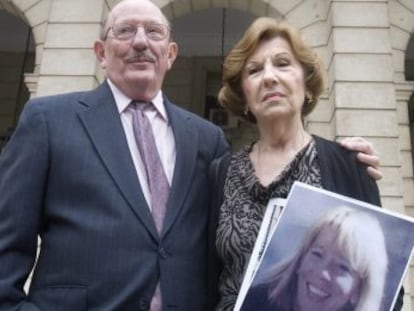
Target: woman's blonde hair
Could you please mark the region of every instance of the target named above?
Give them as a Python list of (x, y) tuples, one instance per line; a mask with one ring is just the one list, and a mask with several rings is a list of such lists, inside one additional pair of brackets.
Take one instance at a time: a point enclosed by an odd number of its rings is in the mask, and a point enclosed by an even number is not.
[(344, 307), (343, 310), (368, 311), (375, 311), (380, 310), (381, 303), (384, 292), (388, 261), (385, 240), (382, 228), (378, 221), (374, 216), (364, 212), (347, 207), (343, 206), (334, 209), (313, 226), (309, 233), (308, 232), (299, 250), (294, 257), (283, 263), (270, 268), (269, 277), (263, 282), (268, 284), (269, 292), (269, 300), (280, 306), (290, 307), (294, 304), (297, 287), (297, 277), (296, 273), (300, 265), (303, 258), (312, 245), (318, 235), (323, 229), (328, 227), (332, 229), (336, 235), (335, 243), (349, 262), (353, 270), (355, 270), (359, 276), (361, 282), (358, 302), (350, 308)]
[(255, 20), (246, 31), (242, 37), (229, 53), (224, 62), (223, 66), (222, 87), (219, 92), (218, 99), (221, 105), (235, 114), (244, 117), (251, 122), (255, 122), (255, 118), (250, 112), (245, 116), (246, 107), (245, 97), (241, 87), (242, 74), (247, 61), (253, 54), (261, 43), (276, 37), (281, 37), (288, 41), (295, 57), (300, 63), (304, 70), (304, 75), (307, 98), (304, 99), (304, 104), (302, 110), (302, 117), (308, 115), (315, 107), (319, 97), (324, 89), (325, 74), (320, 60), (310, 47), (306, 44), (297, 30), (288, 24), (279, 22), (273, 18), (265, 17), (260, 17)]

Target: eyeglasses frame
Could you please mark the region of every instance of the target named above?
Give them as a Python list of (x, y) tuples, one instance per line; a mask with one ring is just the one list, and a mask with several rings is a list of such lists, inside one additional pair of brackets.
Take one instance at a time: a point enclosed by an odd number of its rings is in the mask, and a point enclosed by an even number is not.
[[(116, 37), (114, 33), (112, 37), (118, 40), (123, 41), (127, 41), (133, 39), (136, 35), (138, 31), (139, 26), (140, 27), (144, 28), (144, 31), (147, 39), (151, 40), (152, 41), (161, 41), (170, 37), (171, 30), (169, 26), (161, 23), (156, 23), (150, 22), (152, 23), (142, 23), (135, 25), (128, 23), (122, 23), (116, 24), (119, 25), (125, 25), (134, 26), (135, 28), (135, 32), (133, 36), (130, 37), (132, 38), (123, 39)], [(148, 37), (147, 33), (145, 32), (145, 28), (147, 26), (151, 26), (149, 25), (154, 25), (161, 26), (166, 28), (166, 34), (164, 38), (158, 40), (154, 40), (153, 38)], [(116, 25), (112, 25), (106, 30), (102, 41), (106, 41), (107, 38), (112, 36), (109, 36), (109, 33), (112, 29), (112, 34), (113, 32), (113, 27), (116, 26)]]

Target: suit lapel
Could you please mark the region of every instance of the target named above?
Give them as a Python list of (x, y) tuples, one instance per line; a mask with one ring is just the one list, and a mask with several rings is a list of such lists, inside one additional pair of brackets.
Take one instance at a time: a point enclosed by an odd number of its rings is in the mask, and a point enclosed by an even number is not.
[(131, 156), (117, 108), (111, 91), (108, 85), (105, 83), (94, 91), (89, 93), (81, 103), (89, 107), (78, 114), (95, 147), (98, 154), (118, 188), (135, 213), (142, 221), (142, 222), (156, 239), (158, 235), (150, 212), (140, 186), (139, 182)]
[(166, 216), (164, 221), (163, 230), (163, 234), (167, 233), (184, 204), (184, 201), (191, 186), (192, 179), (194, 172), (196, 161), (198, 140), (197, 135), (190, 125), (190, 116), (185, 115), (176, 107), (165, 99), (164, 101), (174, 134), (176, 149), (176, 161), (169, 199), (168, 199)]

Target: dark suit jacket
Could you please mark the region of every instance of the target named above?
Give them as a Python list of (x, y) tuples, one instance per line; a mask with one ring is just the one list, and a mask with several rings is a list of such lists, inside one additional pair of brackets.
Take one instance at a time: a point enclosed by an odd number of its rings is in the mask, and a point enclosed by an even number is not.
[[(147, 310), (157, 282), (160, 277), (165, 310), (202, 310), (206, 308), (207, 292), (207, 224), (209, 203), (211, 191), (208, 181), (208, 168), (212, 160), (223, 154), (229, 148), (219, 128), (165, 100), (166, 109), (173, 129), (177, 151), (175, 168), (163, 231), (159, 238), (151, 215), (141, 190), (115, 103), (109, 86), (105, 83), (96, 90), (34, 99), (26, 105), (17, 128), (0, 158), (0, 309), (15, 310), (20, 307), (24, 310)], [(34, 264), (38, 233), (41, 238), (40, 254), (28, 295), (23, 294), (22, 286)]]

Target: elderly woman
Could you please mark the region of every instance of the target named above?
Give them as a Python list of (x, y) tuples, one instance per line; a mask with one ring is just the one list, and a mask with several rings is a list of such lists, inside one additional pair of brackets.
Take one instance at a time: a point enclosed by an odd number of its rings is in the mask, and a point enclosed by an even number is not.
[(256, 285), (248, 292), (241, 310), (259, 310), (263, 311), (272, 310), (342, 311), (381, 311), (381, 303), (384, 291), (388, 259), (383, 231), (378, 221), (374, 216), (364, 212), (346, 207), (338, 207), (333, 209), (310, 229), (304, 238), (301, 246), (291, 259), (276, 265), (266, 273), (267, 279)]
[(287, 196), (292, 185), (296, 180), (375, 204), (380, 205), (379, 191), (375, 182), (369, 177), (365, 166), (355, 160), (355, 153), (346, 150), (336, 143), (308, 133), (304, 127), (304, 119), (315, 107), (324, 88), (324, 72), (317, 56), (303, 40), (298, 32), (289, 25), (280, 23), (271, 18), (258, 18), (246, 31), (240, 40), (229, 53), (224, 63), (222, 88), (219, 94), (219, 101), (226, 109), (256, 124), (258, 128), (259, 139), (232, 156), (225, 181), (223, 202), (220, 208), (217, 232), (216, 247), (223, 266), (219, 282), (219, 290), (220, 300), (216, 310), (233, 310), (245, 270), (259, 230), (266, 205), (270, 198)]

